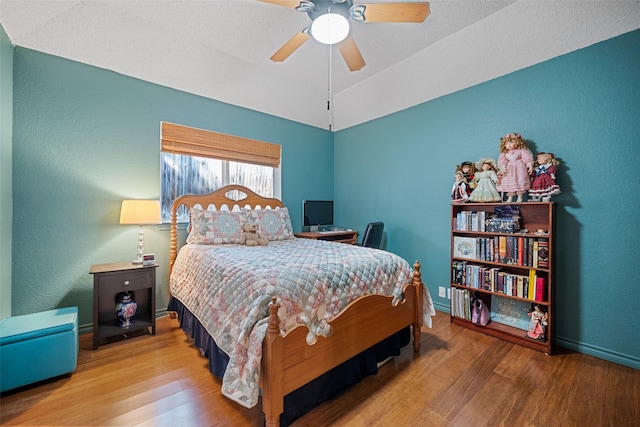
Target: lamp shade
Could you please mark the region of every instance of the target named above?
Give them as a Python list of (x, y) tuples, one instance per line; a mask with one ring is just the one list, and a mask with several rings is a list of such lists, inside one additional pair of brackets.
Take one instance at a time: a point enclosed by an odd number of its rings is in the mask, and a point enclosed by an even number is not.
[(346, 38), (349, 32), (349, 24), (347, 19), (342, 15), (335, 13), (326, 13), (313, 20), (311, 27), (311, 35), (318, 41), (325, 44), (334, 44), (340, 42)]
[(120, 220), (120, 224), (133, 224), (137, 225), (152, 224), (161, 224), (161, 211), (160, 202), (157, 200), (123, 200), (122, 202)]

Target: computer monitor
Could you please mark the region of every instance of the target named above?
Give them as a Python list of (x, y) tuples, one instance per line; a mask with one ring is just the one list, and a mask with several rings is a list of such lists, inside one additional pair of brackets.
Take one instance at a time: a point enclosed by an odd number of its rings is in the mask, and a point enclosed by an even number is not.
[(333, 217), (333, 201), (327, 200), (303, 200), (303, 227), (309, 227), (309, 231), (321, 231), (333, 225), (334, 218)]

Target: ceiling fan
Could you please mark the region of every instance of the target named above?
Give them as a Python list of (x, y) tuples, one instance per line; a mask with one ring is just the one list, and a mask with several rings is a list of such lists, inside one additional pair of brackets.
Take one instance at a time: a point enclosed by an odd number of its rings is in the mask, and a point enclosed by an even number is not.
[(429, 14), (429, 2), (407, 2), (391, 3), (353, 4), (353, 0), (258, 0), (266, 3), (286, 7), (302, 12), (307, 13), (312, 22), (310, 26), (305, 27), (284, 44), (270, 59), (275, 62), (281, 62), (285, 60), (311, 37), (321, 42), (329, 45), (338, 43), (338, 47), (350, 71), (358, 71), (366, 65), (364, 60), (354, 40), (349, 34), (349, 20), (360, 23), (392, 22), (397, 23), (422, 23)]

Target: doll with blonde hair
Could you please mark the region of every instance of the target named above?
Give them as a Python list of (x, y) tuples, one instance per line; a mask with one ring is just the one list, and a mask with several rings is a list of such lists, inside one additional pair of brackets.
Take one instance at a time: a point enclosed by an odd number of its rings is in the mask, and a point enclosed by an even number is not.
[(553, 153), (543, 152), (537, 153), (535, 167), (532, 176), (532, 180), (531, 187), (529, 191), (529, 199), (532, 201), (550, 201), (551, 197), (560, 193), (560, 188), (556, 181), (556, 173), (558, 162)]
[(531, 174), (533, 170), (533, 153), (528, 149), (524, 140), (519, 133), (510, 133), (501, 138), (500, 153), (498, 160), (498, 181), (496, 187), (499, 192), (507, 194), (507, 202), (510, 202), (513, 197), (517, 196), (516, 202), (523, 202), (524, 193), (530, 189), (531, 183)]

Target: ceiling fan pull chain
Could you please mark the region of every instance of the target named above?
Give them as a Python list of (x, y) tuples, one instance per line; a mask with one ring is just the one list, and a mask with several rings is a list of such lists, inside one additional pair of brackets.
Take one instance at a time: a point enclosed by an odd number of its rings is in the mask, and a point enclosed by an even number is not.
[(332, 99), (332, 46), (333, 45), (329, 44), (329, 55), (328, 68), (329, 66), (328, 75), (328, 93), (327, 108), (329, 116), (329, 131), (333, 130), (332, 129), (332, 105), (331, 107)]

